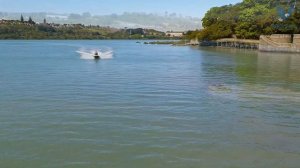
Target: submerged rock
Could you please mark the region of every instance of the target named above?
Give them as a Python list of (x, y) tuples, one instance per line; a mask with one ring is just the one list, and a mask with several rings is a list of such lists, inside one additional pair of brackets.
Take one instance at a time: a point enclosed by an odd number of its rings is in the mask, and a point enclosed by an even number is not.
[(229, 87), (223, 84), (213, 84), (215, 85), (211, 85), (208, 87), (210, 91), (219, 92), (227, 92), (227, 93), (232, 91), (233, 90)]

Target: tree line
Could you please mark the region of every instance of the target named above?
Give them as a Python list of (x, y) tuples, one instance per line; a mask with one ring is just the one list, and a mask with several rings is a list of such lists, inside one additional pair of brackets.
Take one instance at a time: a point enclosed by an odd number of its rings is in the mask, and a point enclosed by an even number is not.
[(260, 35), (266, 35), (280, 33), (295, 34), (300, 33), (300, 3), (297, 3), (297, 0), (244, 0), (243, 2), (232, 5), (227, 5), (220, 7), (213, 7), (207, 12), (202, 20), (204, 29), (195, 31), (188, 32), (188, 36), (190, 39), (197, 38), (201, 40), (213, 40), (235, 36), (238, 38), (247, 39), (258, 39)]
[(30, 16), (28, 20), (29, 21), (25, 21), (23, 16), (21, 16), (20, 20), (11, 20), (3, 21), (0, 25), (0, 39), (168, 39), (171, 37), (167, 37), (164, 32), (157, 31), (152, 29), (118, 29), (107, 27), (93, 26), (91, 25), (87, 26), (80, 24), (63, 24), (65, 25), (50, 23), (52, 24), (47, 23), (45, 18), (43, 23), (37, 24)]

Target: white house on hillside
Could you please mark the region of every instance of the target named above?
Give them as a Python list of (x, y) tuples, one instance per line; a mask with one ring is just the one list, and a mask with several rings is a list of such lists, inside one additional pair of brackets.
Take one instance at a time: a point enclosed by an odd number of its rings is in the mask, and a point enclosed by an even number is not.
[(166, 35), (170, 37), (183, 37), (184, 33), (185, 32), (178, 32), (172, 31), (168, 31), (167, 33), (166, 31)]

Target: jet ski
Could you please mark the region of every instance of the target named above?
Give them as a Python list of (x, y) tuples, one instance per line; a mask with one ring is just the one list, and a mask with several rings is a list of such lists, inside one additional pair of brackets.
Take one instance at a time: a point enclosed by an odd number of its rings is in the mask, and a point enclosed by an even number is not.
[(94, 59), (101, 59), (101, 56), (100, 58), (99, 54), (97, 50), (94, 54)]

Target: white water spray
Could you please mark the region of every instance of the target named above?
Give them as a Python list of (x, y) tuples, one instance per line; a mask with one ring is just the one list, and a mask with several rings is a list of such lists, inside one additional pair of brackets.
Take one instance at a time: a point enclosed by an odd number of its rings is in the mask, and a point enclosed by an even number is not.
[(112, 59), (113, 57), (113, 51), (110, 49), (98, 49), (100, 48), (94, 49), (88, 49), (82, 48), (77, 51), (76, 52), (80, 54), (80, 58), (83, 59), (95, 59), (94, 56), (96, 52), (98, 52), (98, 56), (99, 55), (101, 59)]

